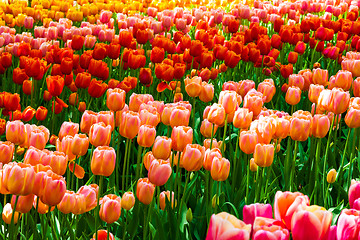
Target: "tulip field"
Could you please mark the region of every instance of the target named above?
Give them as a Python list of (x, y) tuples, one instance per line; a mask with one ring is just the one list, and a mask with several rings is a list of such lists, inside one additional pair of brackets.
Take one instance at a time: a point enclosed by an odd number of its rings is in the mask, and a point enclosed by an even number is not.
[(272, 1), (248, 0), (78, 0), (1, 0), (0, 5), (0, 210), (0, 240), (74, 240), (163, 239), (184, 240), (360, 240), (360, 19), (359, 14), (360, 0), (276, 0)]

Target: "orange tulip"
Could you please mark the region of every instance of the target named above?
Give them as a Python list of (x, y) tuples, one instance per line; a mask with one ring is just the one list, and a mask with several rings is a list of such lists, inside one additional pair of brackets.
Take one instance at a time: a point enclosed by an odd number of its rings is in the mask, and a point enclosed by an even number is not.
[[(18, 201), (16, 205), (16, 212), (24, 213), (24, 214), (29, 212), (31, 209), (33, 204), (34, 196), (33, 194), (28, 194), (30, 195), (22, 196), (18, 196)], [(16, 197), (16, 195), (13, 195), (11, 199), (11, 205), (12, 209), (14, 209)]]
[(64, 178), (48, 170), (45, 175), (44, 177), (42, 190), (38, 196), (40, 195), (40, 199), (43, 203), (48, 205), (50, 206), (54, 206), (60, 203), (66, 191), (66, 183)]
[(91, 170), (94, 175), (99, 175), (108, 177), (112, 174), (115, 168), (116, 158), (116, 154), (114, 149), (110, 147), (106, 146), (99, 146), (94, 150), (91, 161)]
[(200, 131), (202, 135), (206, 138), (210, 138), (211, 136), (212, 131), (213, 131), (213, 135), (215, 135), (218, 128), (218, 126), (209, 122), (207, 119), (204, 119), (201, 124)]
[(249, 154), (253, 153), (258, 142), (258, 136), (256, 132), (256, 131), (251, 130), (249, 131), (242, 131), (240, 134), (239, 144), (240, 148), (244, 153)]
[(113, 194), (109, 194), (103, 197), (100, 209), (99, 215), (101, 219), (102, 220), (109, 224), (113, 223), (119, 219), (121, 214), (121, 198)]
[[(238, 95), (235, 91), (227, 90), (223, 90), (222, 92), (221, 90), (219, 97), (219, 101), (217, 102), (222, 105), (224, 109), (226, 114), (230, 114), (234, 112), (238, 107), (241, 102), (241, 96)], [(238, 102), (238, 98), (240, 99), (240, 103)]]
[(98, 188), (99, 188), (96, 184), (93, 184), (89, 185), (85, 185), (80, 188), (77, 192), (79, 194), (83, 195), (85, 199), (85, 205), (87, 213), (89, 211), (90, 211), (96, 207), (97, 203)]
[(187, 171), (196, 171), (200, 170), (203, 165), (205, 153), (205, 149), (203, 146), (196, 144), (187, 144), (184, 149), (182, 153), (180, 158), (181, 164)]
[(348, 127), (352, 128), (356, 128), (360, 127), (360, 109), (356, 107), (350, 107), (345, 117), (345, 122)]
[(4, 166), (2, 176), (2, 183), (4, 187), (10, 194), (19, 195), (29, 195), (32, 191), (34, 186), (35, 180), (35, 173), (33, 168), (28, 164), (11, 162)]
[[(161, 192), (159, 196), (160, 208), (164, 211), (166, 206), (166, 202), (165, 198), (167, 198), (167, 200), (170, 204), (170, 198), (172, 202), (171, 204), (171, 208), (175, 208), (173, 207), (177, 205), (177, 199), (176, 201), (174, 192), (166, 191), (162, 191), (164, 192)], [(172, 196), (169, 195), (171, 194)]]
[(12, 161), (13, 160), (13, 156), (15, 148), (14, 144), (8, 141), (2, 142), (0, 140), (0, 161), (2, 164), (6, 164)]
[(107, 92), (107, 96), (106, 103), (109, 110), (114, 111), (114, 112), (122, 110), (125, 105), (125, 101), (126, 93), (124, 90), (117, 88), (113, 89), (108, 89)]
[(312, 81), (314, 84), (318, 84), (321, 85), (326, 86), (328, 82), (328, 70), (325, 69), (325, 70), (318, 68), (314, 69), (313, 70), (313, 76)]
[(293, 140), (298, 141), (306, 141), (308, 138), (310, 134), (311, 128), (311, 122), (308, 118), (301, 116), (297, 117), (293, 117), (291, 120), (290, 125), (290, 135)]
[(149, 109), (145, 109), (139, 110), (139, 116), (141, 121), (141, 125), (147, 124), (152, 126), (156, 127), (160, 121), (160, 115), (157, 111), (156, 108), (147, 108)]
[(46, 79), (47, 86), (48, 90), (52, 96), (56, 97), (60, 95), (63, 90), (64, 84), (64, 78), (60, 76), (56, 75), (58, 76), (48, 76)]
[(156, 134), (156, 130), (154, 126), (148, 125), (141, 125), (139, 129), (137, 140), (138, 144), (143, 147), (151, 147), (153, 144), (155, 140)]
[(89, 134), (89, 141), (92, 145), (96, 147), (101, 146), (107, 146), (110, 144), (111, 138), (111, 126), (109, 125), (106, 126), (103, 122), (99, 122), (101, 123), (96, 123), (91, 126)]
[(79, 129), (79, 125), (78, 123), (68, 122), (63, 122), (60, 129), (58, 136), (61, 141), (65, 136), (69, 135), (72, 136), (73, 136), (78, 133)]
[(172, 128), (179, 126), (188, 126), (190, 117), (190, 111), (186, 108), (182, 106), (176, 106), (171, 109), (171, 111), (169, 121)]
[(75, 134), (71, 144), (71, 152), (76, 156), (83, 156), (87, 153), (89, 146), (89, 141), (88, 137), (84, 134)]
[(210, 172), (212, 177), (215, 181), (224, 181), (228, 178), (230, 170), (230, 164), (229, 160), (226, 159), (221, 157), (222, 158), (214, 157), (212, 163)]
[(350, 96), (349, 92), (346, 92), (340, 88), (334, 88), (331, 90), (330, 101), (329, 110), (335, 114), (340, 114), (345, 112), (348, 108), (350, 100)]
[(295, 105), (299, 103), (301, 99), (301, 91), (299, 87), (290, 86), (287, 90), (285, 98), (286, 102), (291, 105)]
[(272, 164), (274, 156), (274, 145), (270, 144), (264, 144), (258, 143), (257, 145), (256, 143), (254, 154), (254, 160), (256, 164), (257, 165), (261, 167), (268, 167)]
[(137, 183), (136, 195), (140, 202), (141, 202), (146, 205), (149, 205), (151, 202), (152, 201), (155, 189), (155, 185), (154, 185), (150, 182), (148, 178), (140, 178)]
[(14, 224), (18, 224), (17, 223), (19, 219), (19, 214), (20, 214), (17, 210), (15, 213), (14, 217), (12, 217), (13, 213), (13, 208), (12, 208), (10, 203), (7, 203), (3, 208), (2, 217), (3, 221), (7, 224), (11, 224), (11, 220), (14, 219), (13, 222)]
[(7, 121), (6, 128), (6, 139), (16, 145), (20, 145), (24, 143), (26, 135), (25, 128), (24, 124), (21, 121), (17, 120), (16, 121), (8, 122)]
[(66, 190), (66, 191), (61, 201), (57, 206), (58, 210), (64, 214), (67, 214), (72, 213), (77, 203), (76, 201), (75, 194), (73, 191)]
[(172, 143), (171, 145), (173, 150), (178, 151), (183, 151), (187, 144), (191, 144), (193, 139), (193, 131), (191, 127), (179, 126), (178, 127), (174, 127), (171, 135)]
[(155, 185), (156, 186), (161, 186), (165, 184), (168, 180), (171, 175), (172, 171), (171, 167), (169, 163), (169, 162), (161, 160), (153, 160), (151, 164), (148, 171), (148, 175), (149, 181)]
[(201, 91), (199, 95), (199, 99), (204, 102), (209, 102), (213, 100), (214, 94), (214, 87), (211, 83), (209, 84), (204, 81), (201, 83), (202, 85)]
[(120, 128), (120, 135), (124, 137), (129, 139), (133, 139), (138, 133), (140, 127), (140, 123), (141, 123), (139, 115), (137, 112), (129, 111), (125, 111), (124, 113), (123, 111), (119, 130)]
[(220, 104), (218, 104), (214, 103), (211, 107), (207, 116), (207, 120), (211, 123), (221, 126), (224, 124), (225, 120), (225, 111), (224, 107)]
[(249, 90), (245, 96), (244, 98), (244, 102), (243, 107), (249, 109), (249, 111), (253, 112), (254, 117), (255, 116), (259, 115), (259, 114), (264, 103), (263, 97), (262, 93), (259, 92), (255, 90)]
[(322, 85), (317, 85), (311, 84), (309, 88), (308, 96), (309, 100), (313, 103), (317, 103), (318, 101), (318, 99), (321, 91), (322, 92), (324, 90), (324, 86)]
[(322, 138), (326, 136), (330, 128), (330, 121), (327, 115), (315, 114), (312, 121), (311, 132), (312, 135), (317, 138)]
[(131, 111), (138, 112), (141, 104), (143, 103), (147, 104), (146, 103), (150, 101), (154, 101), (154, 99), (152, 95), (148, 94), (137, 94), (133, 93), (130, 97), (129, 106), (129, 108)]
[(135, 198), (133, 193), (131, 192), (125, 192), (122, 197), (121, 200), (121, 207), (128, 211), (132, 209), (135, 203)]
[(284, 118), (276, 118), (276, 128), (275, 132), (273, 136), (276, 139), (282, 139), (286, 138), (289, 134), (290, 130), (290, 121), (288, 119)]
[(236, 109), (233, 120), (234, 127), (241, 129), (248, 129), (252, 121), (253, 115), (253, 113), (248, 111), (250, 110), (246, 108), (239, 108), (237, 111)]
[(166, 160), (167, 159), (170, 157), (172, 144), (172, 138), (168, 138), (164, 136), (157, 136), (155, 140), (153, 145), (152, 152), (155, 158), (160, 159)]
[(202, 88), (202, 81), (201, 77), (195, 76), (190, 79), (191, 78), (187, 78), (184, 80), (185, 84), (185, 90), (189, 96), (195, 98), (193, 97), (197, 97), (200, 95)]

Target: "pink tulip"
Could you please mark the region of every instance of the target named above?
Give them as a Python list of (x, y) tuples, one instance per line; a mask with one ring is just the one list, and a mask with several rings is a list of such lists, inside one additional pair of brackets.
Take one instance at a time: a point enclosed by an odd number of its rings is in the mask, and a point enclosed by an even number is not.
[(349, 189), (349, 200), (350, 208), (354, 208), (354, 204), (356, 200), (360, 198), (360, 181), (358, 181), (352, 180), (351, 185)]
[(256, 217), (261, 217), (272, 218), (272, 208), (270, 204), (266, 204), (254, 203), (256, 204), (245, 205), (243, 209), (243, 221), (247, 224), (253, 224), (255, 220)]
[(344, 209), (340, 215), (337, 225), (337, 240), (359, 240), (360, 234), (359, 235), (360, 227), (360, 211), (352, 209)]
[(213, 214), (210, 220), (207, 236), (206, 235), (206, 240), (250, 240), (251, 225), (246, 224), (232, 215), (225, 212), (222, 212), (218, 214)]
[(297, 240), (310, 239), (319, 240), (323, 240), (327, 235), (330, 228), (332, 218), (332, 214), (324, 208), (314, 205), (312, 206), (305, 206), (304, 209), (299, 210), (293, 215), (291, 228), (293, 240)]
[(282, 222), (274, 219), (262, 217), (256, 217), (254, 222), (253, 225), (253, 240), (288, 240), (289, 238), (289, 231), (287, 230)]

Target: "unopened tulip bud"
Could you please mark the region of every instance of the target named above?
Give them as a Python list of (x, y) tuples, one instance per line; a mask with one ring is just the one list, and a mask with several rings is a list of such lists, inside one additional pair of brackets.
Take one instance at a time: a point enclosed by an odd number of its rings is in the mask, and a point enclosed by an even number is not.
[(328, 172), (327, 177), (327, 182), (330, 183), (330, 184), (335, 182), (337, 173), (335, 169), (332, 169)]
[(193, 218), (193, 216), (191, 208), (189, 208), (186, 213), (186, 218), (187, 222), (191, 223)]

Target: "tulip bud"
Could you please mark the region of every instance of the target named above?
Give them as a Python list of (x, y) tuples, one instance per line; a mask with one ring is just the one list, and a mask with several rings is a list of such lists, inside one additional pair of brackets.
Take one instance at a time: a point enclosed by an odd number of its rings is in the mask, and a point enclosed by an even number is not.
[(121, 207), (128, 211), (132, 209), (135, 203), (135, 198), (133, 193), (131, 192), (125, 192), (122, 197), (121, 200)]
[(328, 172), (327, 177), (327, 182), (330, 183), (330, 184), (335, 182), (337, 173), (335, 169), (332, 169)]
[(142, 178), (138, 180), (137, 184), (136, 195), (140, 202), (141, 202), (146, 205), (149, 205), (151, 202), (152, 201), (155, 189), (155, 185), (151, 184), (148, 178)]
[(186, 213), (186, 219), (188, 223), (191, 223), (193, 219), (193, 216), (191, 208), (189, 208)]

